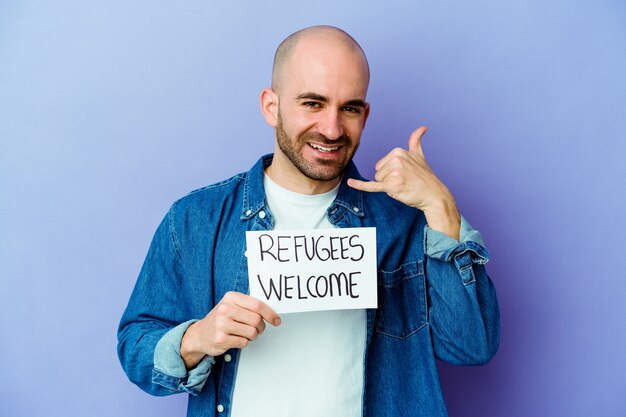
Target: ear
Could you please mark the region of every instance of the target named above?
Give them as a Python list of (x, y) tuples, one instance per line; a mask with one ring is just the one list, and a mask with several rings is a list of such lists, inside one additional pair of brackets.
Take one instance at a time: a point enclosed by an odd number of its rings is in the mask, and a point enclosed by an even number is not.
[(261, 110), (266, 121), (271, 127), (276, 127), (278, 122), (278, 106), (279, 102), (278, 95), (270, 88), (265, 88), (261, 93), (260, 98)]
[(364, 115), (363, 126), (364, 128), (366, 123), (366, 122), (370, 113), (370, 105), (369, 103), (365, 103)]

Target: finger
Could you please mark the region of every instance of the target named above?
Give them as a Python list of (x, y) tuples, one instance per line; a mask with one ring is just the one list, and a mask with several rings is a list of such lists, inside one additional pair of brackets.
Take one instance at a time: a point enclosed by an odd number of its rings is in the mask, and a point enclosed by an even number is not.
[(384, 183), (375, 181), (364, 181), (353, 179), (348, 179), (348, 185), (353, 188), (359, 190), (369, 192), (386, 192), (386, 188)]
[(228, 337), (229, 336), (243, 337), (251, 341), (256, 339), (260, 333), (256, 327), (245, 324), (239, 323), (234, 321), (230, 321), (225, 327), (224, 330)]
[(389, 162), (387, 164), (383, 165), (380, 169), (376, 171), (375, 176), (374, 178), (376, 182), (383, 183), (385, 183), (389, 172), (393, 170), (392, 164), (393, 163)]
[(375, 169), (378, 171), (385, 165), (392, 156), (391, 157), (391, 153), (389, 153), (384, 156), (384, 157), (377, 161), (375, 165)]
[(377, 171), (376, 172), (374, 176), (374, 180), (378, 182), (384, 182), (385, 176), (387, 170), (383, 167), (384, 168)]
[(251, 340), (245, 337), (232, 335), (228, 334), (229, 335), (225, 335), (216, 341), (215, 345), (217, 352), (215, 353), (208, 353), (215, 357), (229, 349), (234, 348), (242, 348), (246, 347)]
[(375, 164), (375, 169), (378, 170), (382, 169), (389, 161), (402, 156), (403, 154), (407, 152), (405, 149), (399, 148), (395, 148), (392, 150)]
[(421, 141), (423, 136), (429, 129), (425, 126), (421, 126), (413, 132), (410, 136), (408, 144), (409, 146), (409, 151), (413, 153), (418, 153), (423, 155), (422, 147), (421, 146)]
[(233, 294), (232, 297), (234, 303), (240, 307), (258, 314), (266, 321), (275, 326), (280, 325), (281, 320), (277, 313), (273, 309), (263, 302), (251, 296), (240, 293), (228, 293)]
[(260, 335), (266, 329), (265, 322), (260, 314), (251, 311), (246, 309), (238, 308), (232, 319), (237, 322), (243, 324), (255, 327)]
[(378, 182), (388, 183), (388, 177), (390, 173), (401, 173), (410, 169), (412, 164), (414, 163), (415, 157), (405, 158), (403, 154), (407, 154), (407, 150), (400, 150), (401, 154), (398, 152), (395, 158), (391, 158), (386, 162), (376, 171), (375, 176), (375, 180)]

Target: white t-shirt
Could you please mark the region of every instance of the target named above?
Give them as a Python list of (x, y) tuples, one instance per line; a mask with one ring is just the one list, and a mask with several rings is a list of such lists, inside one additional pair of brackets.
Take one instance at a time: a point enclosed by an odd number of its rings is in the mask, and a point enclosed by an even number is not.
[[(276, 328), (268, 324), (264, 333), (241, 351), (235, 382), (231, 417), (309, 417), (330, 416), (361, 417), (364, 380), (364, 357), (366, 334), (366, 314), (364, 309), (313, 312), (281, 314), (282, 324)], [(265, 175), (264, 184), (268, 206), (274, 218), (276, 229), (294, 229), (333, 228), (326, 215), (326, 211), (337, 195), (338, 187), (324, 194), (306, 195), (291, 192), (279, 186)]]

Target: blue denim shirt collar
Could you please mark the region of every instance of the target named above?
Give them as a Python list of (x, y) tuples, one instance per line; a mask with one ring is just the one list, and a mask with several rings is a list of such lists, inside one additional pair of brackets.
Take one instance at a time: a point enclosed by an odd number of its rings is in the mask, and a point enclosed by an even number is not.
[[(240, 217), (243, 220), (249, 220), (255, 216), (261, 210), (267, 210), (267, 205), (265, 197), (265, 192), (263, 184), (264, 169), (270, 165), (273, 158), (273, 154), (268, 154), (259, 159), (249, 172), (245, 179), (242, 211)], [(328, 210), (329, 221), (334, 224), (346, 211), (357, 217), (365, 217), (365, 211), (363, 201), (363, 192), (350, 187), (347, 183), (347, 178), (363, 179), (353, 161), (350, 161), (345, 170), (339, 189), (337, 197), (331, 205)]]

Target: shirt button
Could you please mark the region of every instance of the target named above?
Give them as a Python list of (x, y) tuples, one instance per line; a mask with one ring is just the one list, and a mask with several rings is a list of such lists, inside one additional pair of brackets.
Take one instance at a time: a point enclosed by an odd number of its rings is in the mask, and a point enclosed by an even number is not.
[(222, 404), (218, 404), (220, 405), (217, 405), (217, 411), (220, 413), (224, 411), (224, 406)]
[(248, 257), (248, 253), (247, 249), (244, 253), (244, 256), (247, 257)]
[(266, 217), (266, 214), (263, 210), (259, 212), (259, 216), (262, 220), (263, 219)]
[(225, 362), (230, 362), (232, 358), (230, 354), (226, 354), (224, 357)]
[(353, 211), (356, 213), (360, 212), (359, 211), (359, 208), (357, 207), (353, 207)]
[(251, 210), (247, 210), (245, 213), (246, 216), (250, 216), (252, 212)]

